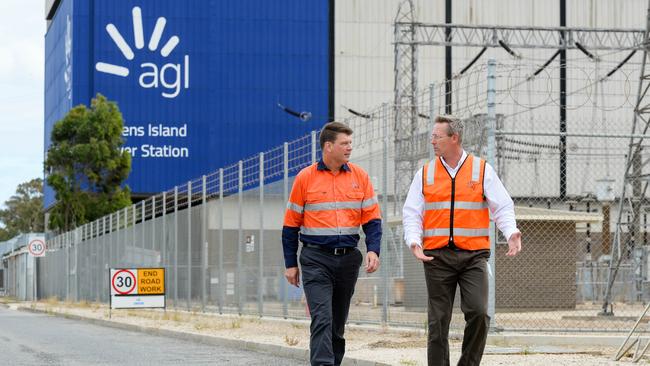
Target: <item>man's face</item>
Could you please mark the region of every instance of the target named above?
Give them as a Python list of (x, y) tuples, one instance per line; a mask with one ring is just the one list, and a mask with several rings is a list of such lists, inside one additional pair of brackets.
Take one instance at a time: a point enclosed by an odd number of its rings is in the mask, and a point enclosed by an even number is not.
[(341, 164), (346, 163), (349, 161), (352, 150), (352, 136), (344, 133), (338, 133), (335, 142), (326, 142), (325, 145), (326, 152), (330, 158), (336, 162)]
[(447, 123), (435, 123), (432, 133), (431, 140), (432, 145), (436, 156), (445, 156), (451, 151), (455, 148), (454, 138), (457, 139), (457, 135), (449, 136), (449, 127)]

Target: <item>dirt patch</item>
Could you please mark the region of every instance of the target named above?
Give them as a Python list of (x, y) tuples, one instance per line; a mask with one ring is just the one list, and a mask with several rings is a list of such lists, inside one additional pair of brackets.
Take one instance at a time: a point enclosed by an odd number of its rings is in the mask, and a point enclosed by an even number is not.
[(383, 348), (394, 349), (417, 348), (426, 348), (426, 340), (420, 339), (421, 340), (402, 341), (382, 340), (368, 344), (368, 347), (372, 349)]

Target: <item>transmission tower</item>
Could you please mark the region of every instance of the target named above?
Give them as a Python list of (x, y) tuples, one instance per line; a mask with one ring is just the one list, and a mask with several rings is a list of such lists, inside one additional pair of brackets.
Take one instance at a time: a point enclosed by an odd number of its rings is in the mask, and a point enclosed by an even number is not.
[[(634, 284), (637, 296), (636, 300), (642, 300), (643, 278), (640, 268), (644, 258), (643, 239), (641, 227), (641, 209), (648, 201), (646, 194), (650, 180), (650, 174), (643, 172), (643, 167), (650, 162), (648, 158), (643, 158), (644, 143), (650, 124), (650, 99), (647, 95), (650, 84), (650, 72), (646, 69), (649, 54), (650, 12), (650, 0), (649, 0), (646, 19), (646, 28), (643, 35), (642, 49), (643, 53), (638, 88), (637, 100), (635, 104), (632, 127), (632, 131), (629, 144), (622, 191), (619, 200), (619, 209), (611, 255), (610, 267), (606, 292), (601, 315), (613, 315), (612, 302), (612, 289), (622, 260), (632, 257), (637, 279)], [(625, 210), (628, 214), (624, 215)]]
[(395, 194), (398, 202), (403, 202), (402, 195), (406, 194), (412, 178), (416, 170), (417, 160), (417, 127), (418, 110), (417, 112), (417, 94), (418, 90), (417, 73), (418, 58), (416, 40), (416, 22), (417, 18), (412, 0), (404, 0), (399, 4), (394, 27), (395, 52), (394, 73), (395, 78), (394, 87), (394, 113), (395, 173)]

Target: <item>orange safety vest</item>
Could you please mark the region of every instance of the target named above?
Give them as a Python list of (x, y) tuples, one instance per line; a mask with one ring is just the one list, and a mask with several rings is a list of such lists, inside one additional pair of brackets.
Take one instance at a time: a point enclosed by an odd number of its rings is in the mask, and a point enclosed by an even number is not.
[(435, 249), (447, 246), (451, 241), (460, 249), (471, 250), (489, 249), (489, 212), (483, 189), (485, 165), (485, 161), (469, 154), (453, 179), (444, 166), (440, 158), (431, 161), (423, 167), (422, 184), (425, 203), (423, 225), (423, 249)]

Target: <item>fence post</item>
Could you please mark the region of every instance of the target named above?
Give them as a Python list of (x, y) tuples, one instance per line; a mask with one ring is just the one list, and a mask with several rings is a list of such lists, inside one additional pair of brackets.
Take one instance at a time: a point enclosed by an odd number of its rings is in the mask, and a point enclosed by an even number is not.
[(202, 175), (202, 209), (201, 217), (202, 215), (201, 226), (201, 242), (203, 243), (202, 258), (202, 274), (201, 278), (202, 284), (202, 312), (205, 312), (207, 285), (206, 280), (206, 276), (208, 268), (208, 253), (207, 230), (207, 219), (206, 196), (206, 175)]
[[(120, 221), (120, 214), (118, 210), (117, 216), (115, 232), (116, 242), (118, 246), (121, 245), (122, 247), (122, 254), (126, 261), (123, 261), (122, 265), (126, 265), (130, 259), (127, 256), (127, 243), (128, 211), (128, 207), (126, 207), (122, 210), (123, 224), (123, 230), (120, 229), (121, 222)], [(132, 205), (134, 212), (136, 208), (135, 205)], [(135, 247), (135, 243), (136, 242), (132, 243), (132, 247)], [(135, 225), (135, 220), (132, 224), (133, 228)], [(120, 242), (120, 233), (122, 238)]]
[[(156, 195), (152, 196), (152, 214), (151, 221), (152, 231), (151, 229), (152, 236), (151, 240), (152, 244), (152, 250), (155, 251), (156, 244), (155, 237), (156, 232), (155, 229), (156, 209)], [(144, 226), (143, 228), (143, 233), (144, 231)]]
[(245, 285), (242, 280), (242, 255), (243, 229), (242, 225), (243, 205), (243, 161), (240, 160), (238, 164), (239, 169), (238, 170), (238, 231), (237, 254), (237, 284), (236, 289), (238, 296), (238, 312), (241, 316), (243, 312), (243, 295), (246, 291)]
[(174, 306), (178, 307), (178, 261), (178, 186), (175, 186), (174, 189)]
[[(131, 235), (132, 241), (131, 248), (137, 248), (136, 241), (136, 232), (135, 228), (137, 220), (137, 204), (131, 205), (132, 210), (131, 221), (132, 219), (131, 228)], [(124, 254), (126, 254), (126, 239), (128, 234), (127, 232), (129, 215), (127, 206), (124, 211), (124, 228), (122, 236), (123, 237), (124, 249), (125, 249)], [(119, 229), (120, 225), (120, 221), (118, 216), (116, 231), (115, 229), (116, 236), (118, 236), (120, 231)]]
[[(141, 234), (143, 253), (145, 248), (146, 250), (145, 229), (146, 207), (146, 200), (142, 200), (144, 201), (141, 201), (142, 206), (141, 213)], [(135, 229), (135, 221), (133, 224)]]
[(99, 273), (101, 273), (100, 279), (101, 283), (98, 284), (101, 290), (100, 295), (101, 300), (103, 301), (106, 294), (104, 287), (108, 284), (106, 271), (108, 268), (108, 263), (110, 260), (110, 253), (109, 249), (110, 247), (110, 243), (108, 240), (108, 236), (106, 228), (108, 219), (113, 214), (109, 214), (102, 217), (102, 264), (101, 269)]
[[(288, 202), (288, 182), (289, 164), (288, 160), (289, 156), (288, 149), (288, 143), (284, 142), (284, 156), (283, 161), (284, 165), (283, 170), (283, 202)], [(282, 275), (282, 283), (281, 287), (283, 302), (283, 316), (285, 319), (288, 318), (288, 293), (289, 285)], [(282, 265), (281, 269), (284, 268), (284, 262), (282, 259)], [(283, 273), (283, 271), (280, 272)]]
[[(435, 83), (431, 83), (429, 87), (429, 116), (428, 129), (427, 134), (431, 134), (433, 130), (435, 117)], [(429, 148), (429, 159), (432, 160), (436, 157), (433, 149)]]
[(386, 325), (388, 321), (388, 310), (389, 292), (391, 287), (389, 283), (390, 279), (388, 274), (390, 257), (388, 249), (388, 234), (391, 229), (387, 226), (388, 212), (388, 181), (387, 177), (388, 167), (388, 147), (389, 119), (387, 115), (388, 108), (385, 102), (381, 109), (381, 117), (383, 128), (383, 133), (384, 137), (382, 143), (382, 169), (383, 173), (381, 190), (382, 194), (381, 214), (382, 216), (382, 238), (381, 243), (385, 254), (382, 260), (381, 271), (382, 279), (384, 286), (384, 294), (382, 308), (382, 324)]
[[(113, 266), (118, 267), (118, 259), (120, 256), (120, 237), (117, 235), (115, 235), (115, 253), (113, 253), (113, 239), (109, 245), (111, 246), (111, 253), (110, 258), (115, 257), (115, 260), (111, 260), (111, 264), (109, 267)], [(117, 211), (115, 215), (115, 225), (119, 230), (120, 226), (120, 211)], [(113, 231), (113, 216), (108, 217), (110, 226), (109, 231)], [(126, 225), (124, 225), (124, 230), (122, 242), (126, 243)], [(126, 222), (126, 212), (127, 208), (125, 206), (124, 210), (124, 222)]]
[(95, 302), (99, 302), (100, 290), (99, 292), (100, 278), (100, 274), (103, 273), (99, 270), (101, 267), (101, 258), (99, 254), (100, 248), (101, 248), (100, 244), (99, 229), (99, 219), (93, 220), (94, 226), (94, 236), (93, 240), (94, 244), (95, 260), (94, 267), (96, 268), (93, 272), (94, 283), (93, 284), (95, 295)]
[(218, 298), (219, 303), (218, 305), (220, 314), (223, 314), (224, 291), (227, 284), (225, 278), (223, 270), (223, 219), (224, 191), (223, 187), (224, 179), (223, 168), (219, 168), (219, 173), (219, 239), (219, 254), (218, 263), (219, 283)]
[(312, 131), (311, 134), (311, 162), (314, 163), (316, 162), (316, 154), (317, 146), (316, 135), (316, 131)]
[(167, 281), (167, 268), (166, 266), (167, 262), (166, 251), (167, 242), (166, 221), (166, 210), (167, 196), (166, 191), (162, 193), (162, 237), (161, 260), (161, 265), (165, 270), (165, 281)]
[[(108, 255), (108, 260), (106, 263), (106, 269), (105, 267), (107, 281), (106, 282), (106, 286), (108, 286), (108, 292), (105, 293), (110, 297), (111, 291), (110, 281), (111, 279), (111, 267), (113, 262), (111, 257), (113, 252), (111, 240), (109, 240), (107, 245)], [(114, 232), (113, 231), (113, 214), (108, 215), (108, 230), (104, 230), (110, 233)], [(116, 211), (116, 215), (119, 223), (120, 211)], [(115, 235), (111, 235), (111, 239), (113, 236), (117, 237), (117, 232)], [(107, 298), (106, 301), (110, 301)]]
[(81, 240), (81, 236), (83, 235), (83, 226), (82, 226), (75, 229), (75, 302), (79, 302), (80, 298), (80, 294), (79, 290), (80, 280), (79, 276), (80, 268), (79, 261), (80, 257), (79, 248)]
[(192, 235), (192, 224), (191, 220), (192, 216), (191, 212), (192, 206), (192, 182), (188, 180), (187, 187), (187, 219), (188, 241), (187, 246), (188, 250), (187, 255), (187, 277), (187, 310), (191, 312), (191, 304), (192, 282), (191, 269), (192, 271), (192, 241), (191, 243)]
[(264, 263), (263, 259), (264, 243), (264, 153), (260, 153), (259, 158), (259, 195), (260, 205), (259, 214), (260, 226), (259, 230), (258, 261), (259, 280), (258, 281), (258, 314), (261, 318), (263, 315), (263, 299), (264, 277)]
[[(495, 135), (496, 113), (496, 90), (495, 79), (496, 63), (494, 59), (488, 60), (487, 90), (487, 120), (488, 124), (487, 149), (487, 163), (495, 168)], [(494, 222), (490, 220), (490, 228), (489, 232), (490, 248), (491, 254), (488, 263), (489, 283), (488, 314), (490, 318), (490, 330), (496, 330), (495, 307), (495, 297), (496, 285), (495, 277), (496, 273), (495, 262), (495, 249), (496, 239)]]
[(66, 301), (70, 301), (70, 246), (70, 242), (69, 238), (70, 236), (70, 232), (66, 232), (64, 235), (64, 243), (66, 251), (66, 255), (65, 259), (66, 263)]

